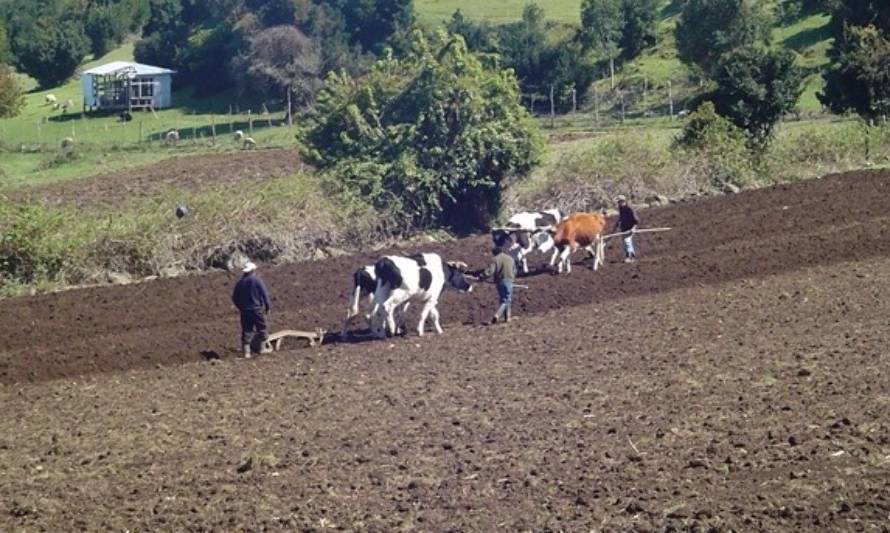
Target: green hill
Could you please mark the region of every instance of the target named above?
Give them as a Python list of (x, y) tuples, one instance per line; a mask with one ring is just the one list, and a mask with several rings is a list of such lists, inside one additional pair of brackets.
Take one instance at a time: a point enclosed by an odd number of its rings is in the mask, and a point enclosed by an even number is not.
[[(674, 1), (664, 0), (656, 45), (648, 49), (639, 57), (622, 66), (619, 75), (625, 86), (647, 88), (645, 96), (634, 100), (628, 111), (640, 114), (663, 105), (667, 101), (666, 84), (672, 81), (677, 103), (697, 92), (697, 86), (689, 84), (689, 70), (678, 60), (673, 33), (679, 12)], [(831, 43), (828, 31), (829, 15), (824, 12), (810, 12), (803, 14), (791, 23), (778, 25), (774, 32), (774, 45), (794, 50), (800, 65), (809, 71), (805, 91), (799, 103), (800, 110), (804, 112), (818, 111), (822, 108), (815, 95), (822, 88), (819, 70), (828, 62), (826, 54)], [(503, 23), (519, 20), (527, 0), (507, 0), (499, 2), (468, 2), (464, 0), (415, 0), (419, 19), (426, 24), (437, 24), (448, 20), (453, 12), (458, 9), (468, 18), (496, 23)], [(581, 0), (543, 0), (536, 3), (545, 10), (548, 19), (579, 25)], [(595, 85), (604, 94), (611, 84), (604, 81)]]

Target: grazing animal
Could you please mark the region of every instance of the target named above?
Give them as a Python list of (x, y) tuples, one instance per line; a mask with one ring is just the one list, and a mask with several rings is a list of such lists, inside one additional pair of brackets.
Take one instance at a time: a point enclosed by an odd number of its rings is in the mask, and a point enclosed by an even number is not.
[(132, 116), (130, 112), (125, 110), (126, 111), (122, 111), (119, 115), (119, 121), (122, 122), (127, 122), (132, 121)]
[(439, 298), (443, 289), (450, 287), (462, 292), (472, 292), (472, 286), (464, 275), (465, 265), (461, 263), (445, 263), (438, 254), (426, 253), (408, 257), (400, 256), (384, 256), (377, 261), (374, 267), (377, 284), (374, 296), (374, 314), (372, 322), (372, 332), (379, 338), (385, 338), (388, 332), (393, 333), (397, 331), (395, 314), (404, 315), (404, 306), (413, 301), (423, 302), (423, 306), (417, 330), (419, 336), (423, 336), (425, 324), (428, 318), (432, 318), (434, 327), (438, 333), (442, 333), (437, 306)]
[(597, 270), (599, 265), (603, 264), (604, 244), (602, 237), (606, 222), (605, 217), (600, 213), (574, 213), (556, 226), (553, 239), (558, 252), (551, 258), (551, 268), (558, 259), (557, 272), (561, 274), (565, 268), (566, 273), (571, 273), (571, 255), (580, 247), (586, 249), (594, 259), (593, 269)]
[(74, 104), (73, 100), (69, 99), (62, 103), (61, 105), (61, 109), (63, 113), (67, 113), (67, 112), (69, 108), (73, 108)]
[(253, 138), (249, 137), (244, 137), (243, 142), (242, 149), (247, 150), (256, 148), (257, 143), (256, 142)]
[(236, 130), (233, 135), (234, 139), (235, 142), (239, 142), (243, 140), (245, 137), (244, 131), (240, 130)]
[(165, 139), (166, 143), (171, 144), (175, 144), (180, 138), (179, 132), (176, 129), (168, 131), (165, 135)]
[(551, 209), (537, 212), (524, 212), (513, 215), (508, 221), (505, 229), (497, 229), (492, 232), (492, 237), (495, 245), (502, 247), (506, 245), (514, 259), (521, 267), (523, 273), (528, 273), (528, 265), (527, 258), (529, 254), (536, 250), (542, 253), (546, 253), (555, 247), (548, 230), (556, 226), (565, 216), (557, 209)]
[(45, 103), (48, 104), (53, 104), (57, 103), (57, 99), (55, 95), (53, 94), (48, 94), (46, 95), (45, 96)]
[(75, 140), (73, 138), (69, 137), (64, 137), (61, 141), (60, 145), (62, 149), (66, 149), (73, 148), (75, 144)]
[[(345, 337), (348, 326), (360, 313), (360, 304), (363, 297), (367, 298), (365, 309), (364, 317), (370, 328), (374, 309), (374, 295), (377, 288), (377, 277), (375, 271), (375, 265), (367, 265), (360, 268), (353, 273), (353, 289), (350, 301), (350, 306), (348, 310), (346, 319), (341, 330), (341, 337)], [(406, 311), (408, 306), (406, 304), (399, 309), (399, 313), (402, 314)]]

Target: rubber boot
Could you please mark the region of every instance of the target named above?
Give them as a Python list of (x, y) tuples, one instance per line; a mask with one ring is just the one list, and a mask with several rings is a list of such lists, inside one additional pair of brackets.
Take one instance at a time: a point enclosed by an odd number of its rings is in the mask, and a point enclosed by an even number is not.
[(243, 344), (242, 347), (243, 357), (248, 359), (252, 357), (251, 348), (250, 344)]
[(499, 318), (506, 313), (508, 308), (506, 304), (502, 304), (498, 309), (492, 319), (491, 323), (494, 324), (499, 323), (497, 322), (501, 319)]

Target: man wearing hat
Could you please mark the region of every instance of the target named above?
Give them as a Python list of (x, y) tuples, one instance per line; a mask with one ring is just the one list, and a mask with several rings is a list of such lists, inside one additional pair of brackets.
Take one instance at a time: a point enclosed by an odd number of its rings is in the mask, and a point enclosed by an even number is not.
[(240, 312), (241, 332), (241, 342), (244, 358), (251, 358), (251, 334), (256, 331), (256, 337), (261, 347), (268, 337), (265, 315), (270, 312), (270, 303), (264, 283), (256, 274), (257, 265), (249, 261), (242, 268), (242, 276), (235, 286), (232, 297), (233, 302)]
[(619, 231), (625, 233), (623, 237), (623, 244), (625, 256), (625, 262), (629, 263), (634, 261), (636, 257), (632, 239), (635, 229), (639, 225), (639, 220), (634, 210), (628, 204), (625, 195), (620, 195), (616, 198), (619, 214), (613, 232)]

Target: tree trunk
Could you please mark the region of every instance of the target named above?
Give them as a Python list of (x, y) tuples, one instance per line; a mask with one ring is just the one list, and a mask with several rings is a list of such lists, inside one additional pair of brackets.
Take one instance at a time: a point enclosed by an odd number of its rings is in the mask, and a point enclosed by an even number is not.
[(292, 105), (291, 98), (292, 88), (289, 86), (287, 89), (287, 114), (288, 126), (291, 127), (293, 126), (292, 113)]
[(615, 88), (615, 78), (614, 61), (614, 57), (610, 57), (610, 71), (611, 85), (611, 89), (614, 90)]

